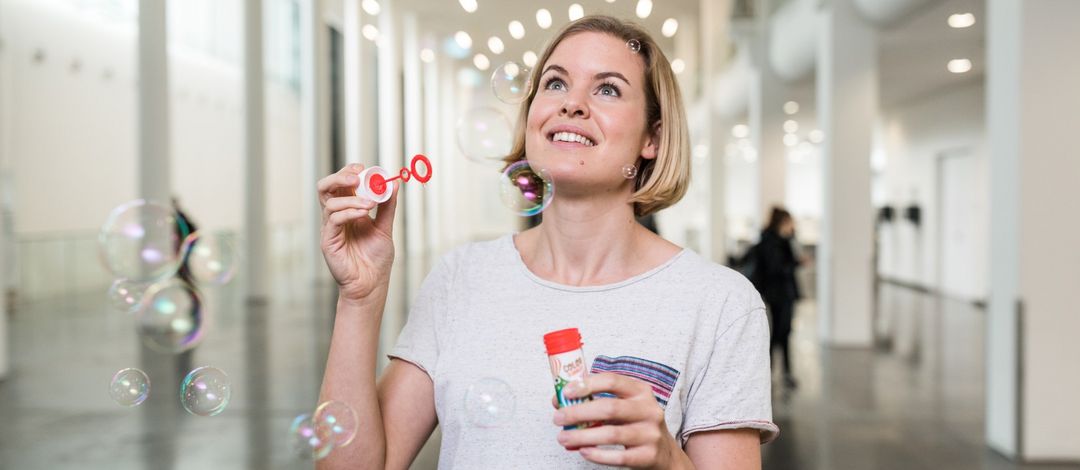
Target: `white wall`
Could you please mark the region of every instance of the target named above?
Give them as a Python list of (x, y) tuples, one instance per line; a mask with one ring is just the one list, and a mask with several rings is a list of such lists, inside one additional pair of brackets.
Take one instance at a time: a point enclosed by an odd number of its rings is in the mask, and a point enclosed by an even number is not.
[[(917, 101), (883, 111), (883, 144), (885, 164), (881, 182), (886, 203), (897, 210), (893, 223), (884, 225), (880, 238), (878, 272), (885, 277), (942, 290), (948, 294), (973, 298), (985, 298), (985, 291), (974, 295), (968, 287), (941, 284), (939, 278), (939, 216), (960, 218), (960, 214), (938, 214), (938, 159), (941, 155), (968, 152), (975, 162), (976, 197), (983, 202), (982, 207), (988, 207), (987, 164), (985, 144), (984, 89), (981, 78), (953, 88), (946, 89)], [(979, 286), (986, 286), (987, 251), (983, 250), (979, 256), (969, 256), (965, 259), (949, 258), (971, 267), (970, 274)], [(971, 241), (980, 246), (988, 246), (988, 227), (985, 217), (978, 217), (981, 227), (968, 231), (978, 238)], [(904, 218), (904, 210), (913, 203), (922, 208), (922, 224), (918, 228)]]
[[(20, 286), (24, 297), (98, 288), (109, 281), (97, 262), (93, 238), (112, 207), (136, 197), (137, 135), (134, 24), (106, 23), (54, 2), (6, 1), (1, 27), (4, 32), (3, 68), (6, 72), (2, 107), (5, 120), (5, 161), (14, 184), (13, 201), (15, 235), (19, 243)], [(240, 75), (239, 66), (190, 50), (174, 41), (170, 45), (170, 87), (172, 191), (192, 218), (205, 230), (238, 232), (243, 220), (243, 167)], [(293, 231), (299, 222), (302, 197), (299, 133), (299, 104), (297, 92), (273, 80), (267, 84), (267, 203), (271, 231)], [(44, 51), (44, 60), (37, 64), (31, 60), (37, 50)]]

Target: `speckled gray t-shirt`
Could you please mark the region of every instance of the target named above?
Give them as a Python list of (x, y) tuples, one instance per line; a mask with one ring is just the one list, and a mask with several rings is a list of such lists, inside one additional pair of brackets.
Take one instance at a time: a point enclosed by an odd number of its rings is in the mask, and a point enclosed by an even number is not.
[[(496, 240), (469, 244), (446, 254), (426, 278), (391, 356), (415, 364), (433, 378), (436, 410), (443, 433), (439, 469), (598, 468), (574, 452), (569, 452), (557, 443), (551, 401), (554, 391), (542, 335), (555, 330), (577, 327), (583, 337), (585, 356), (593, 371), (615, 371), (647, 381), (664, 410), (668, 429), (683, 445), (694, 432), (749, 427), (760, 431), (763, 443), (776, 437), (780, 430), (772, 423), (768, 324), (762, 300), (749, 281), (734, 271), (711, 262), (685, 249), (659, 267), (621, 282), (601, 286), (575, 287), (549, 282), (534, 275), (522, 261), (510, 234)], [(509, 384), (515, 395), (513, 416), (499, 427), (482, 428), (472, 425), (465, 413), (465, 394), (470, 385), (490, 376)]]

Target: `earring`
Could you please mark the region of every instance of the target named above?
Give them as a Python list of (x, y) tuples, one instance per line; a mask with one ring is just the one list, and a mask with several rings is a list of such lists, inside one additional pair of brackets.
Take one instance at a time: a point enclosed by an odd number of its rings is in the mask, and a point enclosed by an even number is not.
[(622, 167), (622, 174), (624, 178), (629, 179), (633, 179), (637, 174), (638, 170), (636, 166), (631, 164), (627, 164)]

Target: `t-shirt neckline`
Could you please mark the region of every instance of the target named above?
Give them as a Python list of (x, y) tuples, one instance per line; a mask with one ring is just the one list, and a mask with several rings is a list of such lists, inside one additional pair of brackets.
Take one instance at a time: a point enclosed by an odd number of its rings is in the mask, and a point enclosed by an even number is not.
[(508, 248), (514, 263), (524, 274), (527, 278), (540, 285), (554, 289), (571, 292), (594, 292), (618, 289), (641, 281), (653, 276), (665, 270), (672, 265), (685, 254), (688, 250), (684, 248), (659, 265), (644, 272), (623, 280), (608, 284), (589, 286), (575, 286), (563, 284), (541, 278), (530, 270), (522, 258), (514, 242), (515, 233), (504, 236), (504, 242)]

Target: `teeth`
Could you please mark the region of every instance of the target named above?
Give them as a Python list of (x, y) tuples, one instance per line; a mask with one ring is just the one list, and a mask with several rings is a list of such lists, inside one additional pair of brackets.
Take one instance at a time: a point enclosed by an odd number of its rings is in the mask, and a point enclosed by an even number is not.
[(587, 146), (593, 146), (594, 144), (591, 140), (581, 135), (575, 133), (569, 132), (557, 132), (552, 136), (552, 141), (577, 142)]

